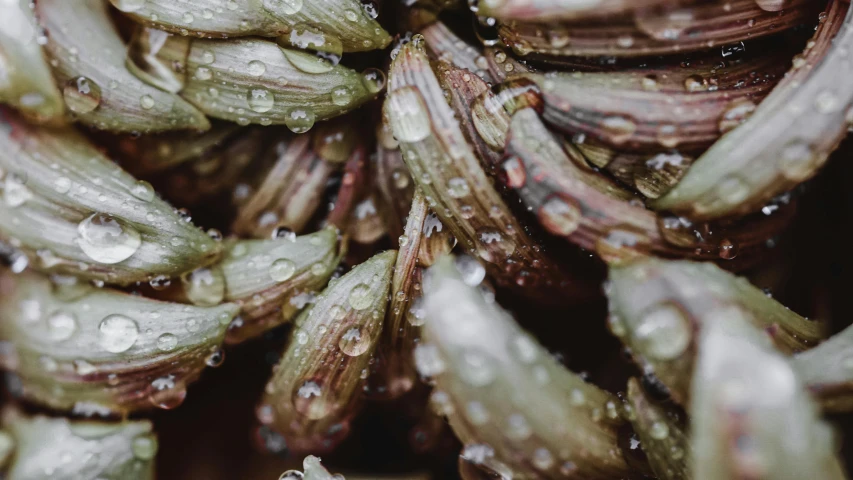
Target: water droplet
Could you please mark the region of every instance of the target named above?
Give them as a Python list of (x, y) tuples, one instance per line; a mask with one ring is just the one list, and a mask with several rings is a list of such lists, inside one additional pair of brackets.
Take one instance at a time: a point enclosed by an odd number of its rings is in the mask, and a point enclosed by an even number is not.
[(295, 470), (288, 470), (281, 474), (278, 480), (303, 480), (304, 476), (303, 473)]
[(479, 241), (477, 252), (482, 259), (492, 263), (501, 263), (512, 255), (515, 250), (515, 246), (511, 239), (505, 234), (495, 228), (489, 227), (484, 227), (476, 230), (476, 236)]
[(726, 260), (730, 260), (735, 258), (738, 253), (738, 246), (729, 239), (725, 239), (720, 242), (719, 249), (719, 257)]
[(539, 207), (538, 214), (541, 223), (546, 229), (555, 234), (566, 236), (570, 235), (575, 232), (580, 225), (582, 217), (581, 209), (573, 202), (558, 196), (551, 196)]
[(685, 78), (684, 85), (685, 89), (689, 92), (699, 92), (707, 90), (708, 84), (706, 80), (702, 77), (698, 75), (692, 75)]
[(798, 140), (794, 140), (785, 146), (781, 153), (779, 161), (779, 167), (783, 175), (791, 180), (800, 181), (805, 180), (813, 174), (816, 166), (820, 163), (818, 157), (812, 148), (808, 143)]
[(76, 330), (77, 324), (75, 316), (71, 313), (60, 311), (56, 311), (47, 318), (47, 330), (48, 336), (51, 341), (58, 342), (66, 340), (72, 336)]
[(446, 368), (444, 360), (442, 359), (436, 346), (423, 343), (419, 343), (415, 348), (414, 353), (415, 364), (419, 374), (425, 377), (433, 377), (442, 373)]
[(371, 67), (364, 70), (361, 75), (362, 77), (362, 82), (366, 89), (372, 94), (376, 94), (380, 92), (385, 88), (386, 82), (386, 77), (383, 71), (376, 68)]
[(193, 304), (201, 306), (212, 306), (217, 305), (222, 302), (225, 294), (225, 284), (224, 277), (220, 269), (216, 268), (200, 268), (181, 276), (181, 282), (185, 293), (187, 297)]
[(98, 338), (99, 344), (106, 351), (112, 353), (121, 353), (126, 351), (132, 347), (136, 341), (139, 335), (139, 329), (137, 323), (132, 319), (119, 314), (114, 314), (106, 317), (101, 321), (98, 327), (99, 334)]
[(676, 125), (668, 124), (660, 125), (656, 132), (656, 139), (661, 146), (668, 148), (675, 148), (679, 143), (680, 139), (678, 135), (678, 129)]
[(341, 86), (332, 90), (331, 95), (332, 101), (335, 105), (340, 106), (345, 106), (349, 105), (352, 101), (354, 96), (352, 90), (345, 86)]
[(26, 187), (24, 177), (13, 173), (11, 173), (6, 175), (3, 186), (3, 198), (7, 206), (14, 208), (21, 206), (33, 196), (31, 191)]
[(143, 109), (148, 110), (154, 107), (155, 103), (154, 99), (151, 96), (147, 95), (143, 95), (140, 99), (140, 105)]
[(154, 199), (155, 193), (153, 188), (149, 182), (143, 181), (137, 181), (131, 188), (130, 193), (138, 199), (146, 202), (150, 202)]
[(178, 342), (178, 338), (174, 335), (169, 333), (164, 333), (157, 338), (157, 345), (158, 349), (165, 352), (172, 351), (176, 347)]
[(221, 366), (224, 361), (225, 355), (223, 349), (217, 348), (205, 358), (205, 364), (210, 367), (215, 368)]
[(283, 282), (291, 278), (294, 274), (296, 270), (296, 266), (294, 262), (288, 259), (281, 258), (275, 261), (270, 265), (269, 274), (272, 279), (277, 282)]
[(138, 231), (130, 225), (110, 215), (101, 213), (95, 213), (80, 222), (77, 228), (78, 233), (77, 244), (86, 255), (94, 261), (103, 264), (114, 264), (125, 260), (133, 255), (139, 248), (141, 244), (141, 237)]
[(63, 88), (63, 96), (66, 104), (73, 113), (84, 114), (94, 111), (100, 105), (101, 99), (101, 88), (93, 81), (86, 77), (81, 76), (70, 79)]
[(520, 441), (527, 439), (531, 435), (532, 430), (528, 422), (524, 416), (520, 414), (512, 414), (507, 418), (506, 429), (506, 436), (513, 440)]
[(535, 467), (540, 470), (547, 470), (551, 468), (554, 464), (554, 458), (550, 451), (544, 448), (537, 448), (533, 453), (532, 462)]
[(67, 177), (60, 177), (54, 180), (54, 188), (57, 193), (64, 194), (68, 192), (71, 188), (72, 184), (71, 180)]
[(294, 15), (300, 12), (303, 6), (303, 0), (264, 0), (264, 7), (269, 10), (275, 13), (282, 13), (288, 15)]
[(495, 362), (489, 359), (487, 356), (475, 351), (467, 351), (463, 353), (459, 367), (459, 373), (463, 380), (471, 386), (480, 387), (488, 385), (494, 380), (496, 373), (493, 366)]
[(657, 440), (662, 440), (668, 437), (669, 433), (669, 429), (666, 423), (661, 421), (657, 421), (652, 423), (649, 431), (649, 435), (653, 438)]
[(717, 188), (717, 193), (723, 201), (731, 205), (735, 205), (740, 203), (748, 197), (750, 190), (748, 185), (744, 180), (737, 176), (729, 176), (721, 180)]
[(536, 360), (538, 353), (537, 343), (527, 335), (519, 335), (510, 340), (509, 345), (510, 350), (519, 361), (526, 364), (530, 364)]
[(609, 137), (610, 141), (616, 144), (620, 144), (630, 139), (636, 130), (637, 126), (635, 122), (626, 117), (620, 116), (609, 116), (600, 121), (605, 134)]
[(175, 381), (175, 376), (170, 374), (163, 377), (160, 377), (151, 382), (152, 391), (149, 396), (150, 403), (156, 407), (166, 410), (170, 410), (176, 408), (181, 405), (186, 397), (186, 389), (184, 385)]
[(299, 383), (292, 393), (292, 402), (297, 412), (310, 419), (315, 420), (321, 419), (329, 415), (335, 408), (334, 400), (331, 394), (319, 379), (310, 379)]
[(115, 0), (112, 2), (118, 10), (128, 13), (137, 11), (141, 9), (145, 6), (147, 0)]
[(369, 348), (371, 344), (371, 339), (369, 333), (358, 327), (351, 327), (344, 332), (341, 336), (338, 345), (339, 347), (346, 355), (354, 357), (364, 354)]
[(431, 121), (420, 93), (412, 87), (404, 87), (390, 93), (388, 101), (395, 105), (394, 114), (395, 119), (391, 124), (394, 136), (399, 142), (408, 143), (420, 142), (428, 137), (431, 133)]
[(633, 335), (640, 351), (644, 354), (658, 360), (672, 360), (684, 352), (690, 344), (692, 337), (692, 330), (690, 321), (684, 312), (677, 305), (670, 303), (664, 303), (654, 306), (651, 310), (644, 314)]
[(250, 88), (247, 93), (247, 102), (250, 108), (255, 112), (262, 113), (270, 111), (273, 107), (275, 103), (274, 94), (263, 88)]
[(721, 114), (718, 126), (720, 133), (726, 133), (732, 130), (741, 124), (753, 113), (756, 108), (756, 104), (749, 100), (745, 99), (739, 99), (729, 103)]
[(281, 226), (274, 229), (272, 233), (272, 239), (283, 239), (292, 242), (296, 242), (296, 232), (285, 226)]
[(511, 156), (502, 164), (506, 177), (506, 183), (508, 187), (515, 189), (523, 188), (526, 183), (527, 173), (524, 164), (517, 156)]
[(426, 311), (421, 297), (417, 297), (410, 305), (407, 311), (407, 319), (410, 324), (414, 326), (421, 326), (425, 323), (426, 319)]
[(370, 295), (370, 289), (368, 285), (362, 283), (353, 287), (348, 296), (348, 302), (354, 310), (363, 310), (371, 306), (373, 300)]
[[(208, 68), (204, 67), (200, 67), (196, 69), (194, 76), (199, 80), (204, 81), (210, 80), (212, 77), (212, 71)], [(211, 93), (218, 92), (217, 90), (211, 90)], [(210, 95), (215, 97), (217, 95)]]
[(254, 76), (259, 76), (263, 75), (266, 71), (266, 64), (259, 60), (252, 60), (248, 62), (248, 74)]
[(453, 177), (448, 182), (448, 193), (451, 197), (456, 198), (462, 198), (470, 194), (470, 188), (467, 182), (464, 178), (458, 177)]
[(132, 442), (132, 452), (136, 458), (144, 461), (148, 461), (153, 459), (158, 449), (158, 442), (155, 436), (146, 434), (134, 438)]
[(466, 406), (466, 413), (470, 422), (475, 425), (485, 425), (489, 420), (490, 416), (488, 412), (481, 402), (477, 401), (470, 401)]
[(182, 15), (182, 19), (184, 23), (190, 24), (194, 21), (194, 17), (191, 13), (187, 12)]
[(284, 122), (288, 129), (295, 133), (300, 134), (309, 131), (313, 126), (316, 119), (316, 115), (313, 110), (305, 108), (297, 108), (299, 109), (294, 109), (285, 115)]
[(484, 279), (486, 275), (485, 268), (475, 259), (467, 255), (461, 255), (455, 258), (455, 265), (461, 276), (463, 281), (465, 284), (473, 287), (479, 285)]

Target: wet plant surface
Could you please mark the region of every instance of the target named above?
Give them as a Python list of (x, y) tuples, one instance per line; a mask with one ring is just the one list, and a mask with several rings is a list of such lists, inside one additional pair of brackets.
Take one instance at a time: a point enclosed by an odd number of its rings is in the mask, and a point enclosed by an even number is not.
[(853, 14), (844, 0), (623, 1), (535, 0), (181, 0), (0, 0), (0, 365), (5, 378), (0, 417), (0, 477), (12, 480), (60, 479), (501, 480), (551, 479), (772, 480), (846, 479), (853, 453), (853, 331), (848, 291), (853, 270), (846, 225), (853, 221), (849, 129), (852, 122)]

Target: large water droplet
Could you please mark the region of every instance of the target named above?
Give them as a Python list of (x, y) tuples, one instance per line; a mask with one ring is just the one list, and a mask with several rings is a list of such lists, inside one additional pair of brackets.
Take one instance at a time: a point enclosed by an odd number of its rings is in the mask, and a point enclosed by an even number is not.
[(609, 116), (604, 118), (601, 122), (604, 131), (612, 142), (616, 144), (620, 144), (630, 139), (638, 127), (635, 122), (627, 117), (619, 116)]
[(350, 292), (348, 298), (348, 302), (353, 309), (358, 310), (363, 310), (369, 307), (372, 303), (372, 299), (370, 295), (370, 289), (368, 285), (364, 284), (357, 284)]
[(137, 323), (132, 319), (119, 314), (114, 314), (106, 317), (101, 321), (98, 327), (99, 333), (98, 340), (101, 347), (105, 350), (111, 353), (118, 353), (125, 352), (133, 346), (139, 335), (139, 331)]
[(315, 420), (321, 419), (329, 415), (335, 408), (334, 400), (331, 394), (319, 379), (309, 379), (297, 384), (292, 393), (292, 402), (297, 412), (310, 419)]
[(95, 213), (80, 222), (77, 229), (79, 235), (77, 243), (83, 252), (94, 261), (103, 264), (114, 264), (125, 260), (134, 254), (139, 248), (141, 244), (141, 238), (139, 232), (132, 226), (110, 215), (101, 213)]
[(2, 194), (3, 192), (3, 199), (7, 206), (14, 208), (22, 205), (32, 198), (32, 192), (26, 187), (24, 177), (13, 173), (8, 173), (4, 180)]
[(145, 461), (153, 459), (158, 449), (158, 442), (155, 436), (147, 434), (134, 438), (131, 445), (134, 456), (138, 459)]
[(541, 223), (546, 229), (555, 234), (566, 236), (570, 235), (575, 232), (580, 225), (582, 217), (581, 209), (572, 201), (556, 196), (551, 196), (539, 207), (538, 214)]
[(419, 343), (415, 348), (414, 353), (415, 364), (418, 371), (423, 377), (432, 377), (441, 374), (446, 368), (444, 360), (442, 359), (438, 350), (435, 346), (423, 343)]
[(249, 75), (255, 76), (259, 76), (263, 75), (266, 71), (266, 64), (259, 60), (252, 60), (248, 62), (247, 69)]
[(66, 104), (71, 111), (80, 114), (85, 114), (93, 111), (100, 105), (101, 99), (101, 87), (88, 77), (79, 76), (71, 79), (67, 82), (63, 89), (63, 96)]
[(182, 286), (187, 297), (193, 304), (203, 306), (212, 306), (217, 305), (222, 302), (225, 294), (225, 283), (223, 275), (220, 269), (201, 268), (193, 271), (181, 277)]
[(362, 72), (362, 82), (366, 89), (372, 94), (376, 94), (380, 92), (385, 88), (386, 82), (386, 77), (383, 71), (376, 68), (371, 67), (366, 69)]
[(448, 182), (448, 192), (451, 197), (456, 198), (462, 198), (470, 194), (470, 188), (467, 182), (464, 178), (458, 177), (453, 177)]
[(170, 374), (163, 377), (158, 378), (151, 382), (152, 391), (149, 396), (150, 403), (156, 407), (166, 410), (170, 410), (176, 408), (181, 405), (186, 397), (186, 387), (181, 383), (175, 381), (175, 376)]
[(139, 181), (131, 187), (130, 192), (133, 196), (142, 201), (149, 202), (154, 199), (155, 193), (153, 188), (149, 182), (143, 181)]
[(47, 318), (47, 332), (50, 340), (57, 342), (66, 340), (72, 336), (76, 330), (77, 326), (76, 318), (72, 313), (61, 311), (56, 311)]
[(157, 346), (159, 350), (166, 352), (171, 351), (177, 346), (178, 340), (177, 336), (170, 333), (164, 333), (157, 338)]
[(484, 227), (476, 230), (476, 235), (479, 242), (478, 249), (478, 254), (482, 259), (492, 263), (501, 263), (514, 253), (515, 246), (511, 239), (504, 233), (495, 228), (489, 227)]
[(272, 279), (277, 282), (282, 282), (286, 281), (292, 277), (296, 270), (296, 266), (294, 262), (288, 259), (282, 258), (274, 261), (270, 267), (269, 274)]
[(313, 126), (316, 120), (316, 114), (309, 108), (298, 108), (292, 110), (285, 115), (284, 122), (288, 129), (295, 133), (300, 134), (309, 131)]
[(692, 332), (691, 323), (681, 308), (671, 303), (665, 303), (655, 306), (643, 316), (636, 328), (633, 335), (638, 346), (638, 350), (654, 359), (663, 360), (670, 360), (677, 357), (686, 350), (692, 340)]
[(355, 357), (364, 354), (369, 348), (371, 344), (371, 339), (368, 332), (358, 327), (351, 327), (342, 334), (338, 344), (340, 349), (347, 355)]
[(394, 120), (391, 124), (394, 137), (399, 141), (405, 143), (412, 143), (422, 141), (431, 134), (431, 122), (424, 102), (419, 92), (411, 87), (404, 87), (389, 94), (389, 102), (394, 105)]

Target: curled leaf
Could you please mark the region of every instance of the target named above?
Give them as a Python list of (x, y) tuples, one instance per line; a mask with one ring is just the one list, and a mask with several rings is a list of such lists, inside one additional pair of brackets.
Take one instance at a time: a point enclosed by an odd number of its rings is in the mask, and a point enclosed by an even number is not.
[[(372, 68), (359, 73), (322, 57), (291, 48), (284, 48), (273, 42), (260, 39), (233, 39), (226, 41), (193, 39), (166, 34), (154, 59), (167, 65), (179, 64), (185, 78), (179, 88), (181, 96), (207, 115), (245, 125), (252, 123), (264, 125), (283, 124), (296, 133), (302, 133), (312, 128), (314, 123), (349, 112), (377, 95), (384, 87), (384, 73)], [(181, 83), (180, 79), (171, 83)]]
[(318, 232), (289, 239), (285, 238), (268, 240), (240, 240), (230, 244), (221, 266), (226, 286), (224, 300), (238, 304), (241, 308), (239, 323), (228, 329), (227, 338), (228, 343), (236, 343), (258, 335), (263, 332), (291, 320), (304, 306), (303, 299), (321, 290), (331, 277), (338, 260), (338, 240), (336, 231), (331, 227)]
[(526, 21), (544, 20), (548, 21), (596, 17), (612, 15), (637, 9), (643, 9), (669, 3), (669, 0), (642, 0), (638, 1), (620, 0), (611, 1), (597, 0), (485, 0), (479, 3), (479, 11), (481, 15), (499, 18)]
[(652, 373), (668, 388), (674, 400), (682, 405), (689, 405), (690, 382), (693, 377), (698, 337), (704, 329), (727, 318), (749, 323), (760, 329), (777, 348), (788, 354), (807, 349), (819, 342), (822, 336), (821, 324), (803, 318), (767, 296), (744, 278), (738, 278), (709, 263), (702, 264), (683, 261), (666, 261), (649, 258), (629, 264), (611, 268), (606, 292), (609, 298), (611, 311), (609, 321), (611, 332), (622, 340), (631, 350), (633, 356), (646, 373)]
[(391, 40), (390, 36), (378, 23), (373, 15), (357, 0), (236, 0), (225, 4), (217, 0), (192, 0), (188, 2), (177, 2), (166, 0), (109, 0), (115, 7), (138, 22), (176, 33), (186, 34), (191, 32), (194, 36), (212, 38), (227, 38), (244, 36), (287, 37), (318, 33), (324, 36), (327, 42), (335, 44), (344, 51), (361, 51), (384, 48)]
[(490, 298), (476, 288), (485, 275), (483, 267), (473, 258), (444, 256), (427, 272), (424, 296), (425, 322), (422, 328), (422, 339), (415, 351), (415, 363), (421, 375), (429, 378), (436, 385), (430, 401), (438, 412), (447, 416), (455, 433), (467, 446), (460, 461), (465, 478), (466, 469), (492, 474), (492, 478), (560, 478), (576, 475), (580, 478), (598, 478), (621, 477), (628, 474), (628, 466), (617, 445), (617, 427), (623, 422), (619, 417), (616, 397), (588, 383), (563, 367)]
[(0, 103), (6, 103), (16, 108), (29, 119), (40, 123), (60, 121), (64, 113), (64, 105), (61, 93), (54, 83), (50, 68), (43, 54), (39, 40), (40, 33), (33, 9), (33, 3), (26, 0), (11, 0), (0, 4), (0, 64), (3, 72), (0, 76)]
[(438, 21), (420, 30), (420, 33), (424, 38), (431, 55), (440, 61), (451, 63), (458, 68), (463, 69), (482, 78), (486, 81), (492, 81), (488, 68), (488, 63), (485, 57), (478, 48), (465, 42), (443, 23)]
[(427, 202), (466, 250), (486, 261), (489, 272), (500, 285), (518, 289), (526, 294), (545, 299), (567, 301), (583, 298), (587, 295), (583, 284), (555, 266), (552, 260), (545, 257), (540, 246), (536, 244), (506, 205), (483, 170), (477, 157), (460, 129), (426, 54), (422, 37), (416, 35), (410, 43), (402, 46), (391, 67), (390, 90), (384, 108), (413, 179), (424, 192)]
[(785, 67), (783, 55), (754, 56), (747, 60), (721, 63), (716, 55), (692, 60), (684, 67), (669, 65), (599, 73), (576, 72), (572, 73), (553, 72), (523, 75), (537, 83), (541, 89), (545, 107), (543, 117), (549, 123), (566, 132), (584, 135), (601, 143), (625, 150), (664, 151), (675, 148), (689, 152), (706, 147), (749, 115), (783, 75)]
[(779, 12), (768, 12), (759, 7), (754, 0), (734, 0), (730, 1), (692, 2), (686, 5), (664, 7), (660, 9), (640, 9), (631, 14), (555, 24), (527, 23), (516, 18), (508, 19), (498, 27), (500, 39), (518, 55), (562, 63), (564, 57), (634, 57), (685, 53), (716, 47), (721, 49), (724, 57), (743, 50), (743, 41), (771, 35), (790, 29), (814, 18), (815, 9), (812, 1), (798, 0)]
[(507, 149), (511, 156), (503, 163), (508, 185), (516, 190), (525, 204), (535, 212), (545, 229), (597, 254), (606, 261), (617, 263), (647, 255), (693, 258), (728, 261), (736, 257), (736, 266), (742, 268), (755, 262), (766, 249), (766, 239), (785, 227), (792, 209), (767, 216), (763, 215), (750, 222), (745, 221), (728, 225), (695, 225), (687, 219), (662, 215), (649, 210), (633, 195), (589, 169), (582, 155), (572, 145), (561, 145), (552, 133), (548, 131), (532, 108), (517, 111), (512, 118)]
[(36, 480), (55, 475), (83, 480), (153, 480), (155, 476), (155, 456), (159, 445), (150, 421), (144, 420), (111, 423), (69, 420), (62, 418), (53, 418), (42, 415), (27, 416), (16, 410), (7, 409), (3, 415), (3, 424), (16, 442), (16, 451), (6, 476), (10, 480)]
[(705, 324), (698, 340), (698, 355), (692, 388), (691, 423), (693, 454), (692, 464), (693, 478), (699, 480), (753, 478), (792, 479), (807, 478), (846, 479), (836, 455), (836, 449), (831, 428), (820, 419), (818, 410), (789, 363), (755, 327), (735, 316), (724, 316)]
[(227, 326), (239, 310), (236, 304), (225, 304), (215, 307), (199, 307), (161, 302), (109, 289), (98, 289), (77, 281), (72, 277), (56, 277), (53, 282), (33, 274), (6, 275), (0, 279), (3, 295), (0, 301), (0, 336), (7, 346), (3, 359), (3, 368), (15, 374), (20, 381), (20, 395), (54, 409), (71, 410), (77, 413), (106, 415), (156, 407), (169, 409), (180, 405), (186, 394), (186, 387), (199, 376), (207, 363), (218, 364), (221, 360), (220, 344)]
[(131, 74), (124, 65), (126, 48), (107, 12), (105, 3), (99, 0), (46, 0), (35, 3), (40, 25), (46, 30), (47, 42), (44, 47), (50, 58), (55, 80), (62, 90), (66, 106), (75, 119), (89, 126), (104, 130), (146, 133), (182, 129), (206, 130), (211, 125), (203, 113), (176, 95), (148, 85)]
[(219, 254), (220, 245), (175, 212), (173, 208), (160, 199), (148, 183), (136, 180), (105, 157), (79, 133), (69, 129), (56, 130), (40, 129), (27, 125), (9, 113), (0, 112), (4, 122), (0, 127), (0, 167), (3, 183), (0, 205), (0, 234), (30, 256), (30, 264), (43, 271), (67, 274), (124, 285), (149, 279), (160, 275), (175, 276), (213, 262)]
[(278, 365), (266, 388), (262, 403), (258, 410), (259, 420), (279, 432), (285, 438), (289, 451), (329, 451), (346, 436), (349, 430), (349, 420), (356, 412), (361, 390), (367, 376), (370, 359), (380, 337), (396, 251), (388, 251), (376, 255), (332, 282), (317, 298), (313, 306), (295, 319), (293, 333)]
[(848, 110), (853, 102), (853, 87), (837, 82), (837, 78), (844, 76), (851, 65), (846, 58), (853, 42), (853, 29), (841, 27), (850, 24), (853, 13), (846, 2), (832, 1), (828, 6), (822, 21), (802, 57), (795, 58), (793, 68), (746, 122), (723, 137), (698, 159), (675, 188), (653, 203), (654, 208), (669, 210), (695, 218), (707, 219), (736, 215), (758, 210), (763, 203), (814, 175), (847, 132)]

